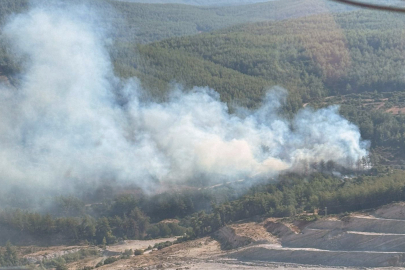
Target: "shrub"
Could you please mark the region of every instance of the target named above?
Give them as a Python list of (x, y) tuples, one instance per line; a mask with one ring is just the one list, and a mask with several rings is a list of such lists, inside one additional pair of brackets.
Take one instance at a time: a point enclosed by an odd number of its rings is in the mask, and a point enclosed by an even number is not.
[(134, 254), (133, 250), (131, 249), (126, 249), (124, 253), (122, 254), (125, 256), (130, 256)]
[(169, 241), (164, 242), (158, 243), (154, 245), (154, 248), (158, 248), (156, 249), (160, 250), (164, 248), (172, 245), (173, 243)]
[(143, 255), (144, 251), (141, 249), (136, 249), (134, 254), (137, 255)]
[(108, 258), (104, 260), (104, 265), (113, 263), (119, 260), (118, 258), (114, 257), (108, 257)]

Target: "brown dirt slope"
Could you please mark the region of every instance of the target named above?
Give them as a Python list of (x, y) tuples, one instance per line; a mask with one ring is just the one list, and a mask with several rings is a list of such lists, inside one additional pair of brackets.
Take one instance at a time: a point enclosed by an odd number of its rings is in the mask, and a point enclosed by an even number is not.
[[(219, 230), (215, 235), (177, 244), (139, 256), (134, 256), (128, 259), (122, 259), (109, 265), (102, 266), (101, 269), (245, 269), (262, 269), (275, 268), (288, 269), (291, 264), (293, 268), (316, 269), (334, 269), (342, 267), (362, 268), (367, 267), (398, 267), (405, 267), (405, 203), (395, 203), (369, 213), (353, 214), (344, 218), (332, 217), (322, 218), (312, 222), (303, 222), (299, 221), (287, 222), (281, 219), (267, 219), (262, 222), (243, 222), (229, 225)], [(106, 248), (112, 252), (120, 252), (126, 249), (144, 248), (152, 243), (148, 241), (126, 241), (114, 246)], [(99, 259), (89, 258), (80, 263), (71, 264), (71, 269), (81, 269), (85, 266), (94, 266)], [(222, 248), (224, 244), (228, 245), (226, 251)]]
[(279, 238), (279, 245), (273, 244), (251, 245), (230, 253), (228, 257), (242, 261), (267, 261), (283, 263), (291, 263), (347, 267), (405, 267), (405, 203), (395, 203), (381, 208), (368, 214), (352, 214), (341, 219), (335, 218), (324, 218), (304, 225), (299, 228), (289, 223), (284, 223), (279, 220), (266, 220), (262, 225), (270, 232)]
[(226, 250), (238, 248), (244, 246), (251, 244), (268, 243), (277, 243), (277, 238), (266, 230), (266, 229), (262, 224), (254, 222), (249, 222), (247, 223), (241, 223), (235, 224), (228, 226), (223, 227), (214, 234), (214, 238), (221, 244), (221, 248)]
[(398, 219), (405, 220), (405, 202), (398, 202), (400, 203), (389, 204), (391, 205), (384, 206), (376, 210), (373, 214), (376, 217), (391, 219)]

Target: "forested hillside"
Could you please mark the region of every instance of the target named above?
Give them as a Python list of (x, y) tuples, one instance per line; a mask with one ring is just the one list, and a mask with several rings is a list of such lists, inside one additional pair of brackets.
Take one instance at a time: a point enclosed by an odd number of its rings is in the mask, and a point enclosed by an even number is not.
[[(271, 217), (289, 217), (299, 215), (305, 211), (310, 213), (327, 207), (330, 214), (341, 214), (346, 212), (372, 208), (396, 201), (405, 200), (405, 179), (403, 171), (388, 170), (375, 168), (368, 174), (343, 178), (330, 175), (330, 171), (335, 169), (332, 163), (312, 165), (319, 166), (319, 173), (305, 174), (288, 174), (280, 176), (277, 182), (271, 180), (265, 183), (256, 185), (244, 191), (245, 195), (237, 194), (231, 185), (225, 185), (221, 189), (210, 191), (185, 191), (177, 193), (165, 193), (149, 197), (138, 194), (122, 194), (100, 203), (90, 205), (75, 197), (58, 197), (55, 201), (54, 210), (44, 214), (27, 210), (11, 209), (0, 211), (0, 244), (9, 240), (14, 244), (73, 244), (85, 241), (96, 244), (111, 244), (123, 239), (140, 239), (187, 234), (181, 241), (206, 235), (229, 223), (258, 216)], [(180, 223), (152, 223), (168, 218), (180, 218)], [(304, 215), (304, 219), (317, 219), (317, 215), (310, 216)]]
[[(401, 114), (405, 104), (405, 48), (404, 33), (405, 19), (404, 15), (364, 11), (345, 13), (332, 13), (328, 11), (344, 11), (350, 8), (315, 0), (291, 0), (262, 3), (241, 7), (197, 7), (181, 5), (156, 5), (110, 1), (97, 1), (96, 6), (104, 15), (103, 25), (111, 24), (111, 40), (109, 48), (116, 75), (123, 78), (138, 77), (145, 89), (158, 100), (164, 99), (167, 92), (175, 83), (180, 83), (186, 90), (195, 86), (209, 86), (220, 94), (221, 100), (231, 105), (231, 110), (238, 106), (257, 109), (269, 88), (279, 85), (287, 89), (290, 95), (284, 109), (286, 119), (305, 106), (318, 108), (334, 104), (341, 104), (341, 114), (359, 126), (363, 138), (371, 141), (371, 160), (373, 167), (370, 171), (346, 170), (331, 162), (308, 163), (301, 174), (292, 173), (281, 175), (277, 182), (273, 179), (267, 179), (259, 185), (243, 182), (212, 187), (193, 187), (198, 178), (189, 180), (189, 185), (178, 190), (151, 195), (132, 187), (119, 189), (108, 184), (102, 185), (92, 193), (75, 194), (68, 196), (36, 198), (36, 194), (15, 197), (23, 193), (18, 190), (0, 199), (0, 206), (5, 209), (0, 211), (0, 244), (9, 240), (14, 244), (74, 244), (86, 242), (100, 245), (111, 244), (123, 239), (143, 239), (188, 234), (183, 240), (208, 234), (227, 223), (260, 215), (286, 217), (327, 207), (332, 214), (374, 207), (397, 200), (404, 200), (405, 180), (403, 172), (392, 168), (404, 169), (405, 119)], [(6, 43), (0, 45), (0, 74), (12, 78), (22, 67)], [(0, 1), (0, 20), (4, 22), (8, 14), (28, 9), (27, 0)], [(181, 223), (166, 223), (161, 220), (178, 218)]]
[[(385, 16), (384, 13), (362, 12), (354, 12), (347, 14), (331, 14), (312, 16), (307, 18), (277, 22), (264, 22), (239, 26), (199, 36), (170, 39), (142, 47), (139, 51), (148, 59), (155, 57), (156, 61), (154, 65), (146, 66), (147, 71), (151, 70), (155, 72), (161, 68), (160, 62), (161, 54), (175, 55), (208, 61), (220, 66), (237, 71), (245, 75), (263, 79), (285, 87), (290, 91), (299, 93), (303, 102), (331, 95), (375, 91), (382, 92), (403, 90), (405, 85), (403, 73), (401, 69), (404, 63), (403, 53), (404, 47), (402, 30), (405, 23), (405, 18), (400, 15)], [(189, 75), (183, 73), (180, 77), (176, 72), (171, 79), (180, 79)], [(185, 61), (181, 62), (183, 67), (196, 61)], [(210, 83), (210, 87), (217, 88), (215, 84)], [(190, 84), (200, 85), (198, 82)]]
[[(364, 11), (358, 11), (349, 13), (316, 15), (304, 18), (273, 22), (250, 23), (196, 36), (175, 38), (147, 45), (129, 45), (120, 52), (130, 52), (124, 56), (112, 54), (117, 73), (124, 77), (137, 76), (142, 79), (146, 87), (150, 86), (160, 96), (167, 82), (176, 81), (186, 86), (208, 86), (219, 92), (222, 100), (231, 105), (240, 105), (252, 108), (258, 106), (265, 92), (275, 85), (281, 85), (289, 91), (288, 101), (285, 108), (286, 113), (294, 113), (308, 102), (313, 107), (320, 107), (332, 104), (343, 104), (341, 112), (360, 127), (363, 138), (370, 140), (374, 149), (378, 149), (373, 159), (390, 164), (394, 161), (403, 158), (399, 151), (387, 150), (392, 153), (387, 156), (385, 147), (405, 148), (405, 129), (402, 116), (397, 114), (393, 115), (391, 111), (397, 112), (403, 105), (403, 92), (405, 88), (404, 63), (404, 33), (405, 17), (400, 14)], [(332, 99), (328, 96), (344, 96), (339, 99)]]
[[(276, 1), (238, 6), (214, 7), (205, 7), (177, 4), (163, 4), (137, 3), (125, 1), (103, 0), (90, 0), (91, 7), (96, 10), (103, 18), (99, 23), (104, 24), (107, 29), (115, 29), (108, 33), (117, 41), (128, 41), (138, 43), (146, 43), (160, 40), (176, 36), (194, 35), (248, 22), (253, 22), (269, 20), (279, 20), (298, 17), (327, 12), (341, 12), (354, 9), (346, 6), (322, 0), (300, 0)], [(11, 14), (22, 12), (30, 6), (28, 0), (5, 0), (0, 2), (0, 23)], [(42, 0), (41, 3), (54, 2), (56, 0)], [(82, 3), (82, 1), (67, 1), (73, 3)]]
[[(296, 0), (280, 1), (279, 0), (241, 6), (221, 7), (202, 7), (174, 4), (150, 4), (115, 2), (109, 2), (118, 13), (119, 19), (121, 15), (129, 27), (122, 36), (126, 40), (130, 39), (139, 43), (145, 43), (159, 40), (175, 36), (180, 36), (193, 35), (220, 29), (249, 22), (254, 22), (272, 20), (281, 20), (289, 18), (293, 18), (328, 12), (340, 12), (350, 10), (353, 8), (321, 0)], [(113, 12), (111, 18), (114, 24), (117, 20)]]
[(172, 3), (178, 3), (190, 5), (214, 6), (221, 6), (236, 5), (249, 4), (261, 2), (267, 2), (267, 0), (222, 0), (218, 1), (210, 0), (208, 1), (196, 0), (147, 0), (114, 0), (117, 1), (143, 3), (159, 3), (163, 4)]
[[(172, 37), (194, 35), (245, 23), (270, 20), (280, 20), (327, 12), (341, 12), (353, 9), (343, 5), (332, 3), (322, 0), (303, 0), (274, 1), (240, 6), (218, 7), (204, 7), (175, 4), (158, 4), (136, 3), (123, 1), (103, 0), (89, 0), (90, 7), (103, 17), (95, 23), (105, 29), (115, 46), (110, 47), (111, 51), (119, 61), (123, 59), (132, 59), (129, 63), (126, 61), (117, 66), (118, 73), (125, 77), (137, 75), (149, 82), (153, 89), (164, 88), (163, 83), (156, 79), (152, 80), (149, 75), (141, 74), (133, 71), (134, 59), (138, 54), (134, 46), (139, 43), (143, 44), (161, 40)], [(7, 75), (12, 82), (16, 83), (15, 75), (20, 71), (21, 63), (15, 60), (11, 50), (6, 45), (5, 41), (0, 38), (0, 75)], [(26, 11), (31, 5), (28, 0), (5, 0), (0, 2), (0, 24), (4, 24), (10, 16)], [(44, 0), (36, 2), (46, 6), (48, 3), (59, 2), (54, 0)], [(66, 2), (82, 4), (82, 1), (74, 0)]]

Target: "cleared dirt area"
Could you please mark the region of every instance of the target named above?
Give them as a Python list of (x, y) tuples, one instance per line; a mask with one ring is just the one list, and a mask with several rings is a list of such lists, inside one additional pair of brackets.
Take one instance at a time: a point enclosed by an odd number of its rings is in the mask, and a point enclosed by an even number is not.
[(400, 219), (405, 220), (405, 202), (398, 202), (400, 203), (395, 203), (390, 205), (384, 206), (376, 210), (373, 214), (376, 217), (392, 219)]
[(107, 246), (106, 250), (113, 252), (118, 252), (122, 253), (126, 250), (133, 249), (131, 250), (142, 249), (146, 249), (150, 246), (153, 246), (152, 247), (157, 243), (165, 242), (168, 241), (172, 242), (176, 240), (177, 238), (175, 237), (171, 237), (173, 238), (165, 238), (149, 240), (126, 240), (114, 245), (108, 246)]
[[(78, 252), (83, 247), (79, 246), (55, 246), (57, 247), (43, 248), (39, 251), (27, 254), (23, 257), (29, 261), (31, 263), (35, 263), (38, 261), (47, 260), (63, 256), (72, 253)], [(27, 249), (26, 252), (28, 251)]]
[[(403, 99), (394, 98), (390, 96), (389, 98), (364, 98), (360, 96), (346, 95), (348, 96), (342, 95), (344, 96), (333, 96), (325, 97), (322, 103), (320, 104), (325, 105), (330, 104), (331, 100), (335, 104), (346, 104), (356, 100), (362, 108), (369, 110), (373, 110), (374, 111), (379, 110), (396, 115), (401, 114), (405, 114), (405, 107)], [(304, 108), (311, 103), (306, 103), (302, 105)]]
[(235, 230), (235, 234), (238, 235), (250, 238), (253, 242), (262, 242), (273, 243), (277, 243), (277, 238), (266, 230), (262, 223), (250, 222), (248, 223), (244, 223), (231, 225), (230, 227), (234, 229)]
[(405, 265), (405, 220), (401, 220), (402, 216), (398, 214), (405, 210), (405, 204), (394, 204), (382, 208), (370, 214), (355, 214), (339, 219), (335, 217), (330, 217), (307, 223), (298, 222), (285, 222), (279, 219), (267, 219), (262, 222), (248, 222), (229, 225), (221, 229), (211, 237), (207, 237), (179, 244), (126, 261), (120, 261), (113, 265), (102, 267), (106, 269), (266, 269), (270, 268), (291, 269), (299, 268), (312, 269), (334, 269), (352, 267), (352, 269), (384, 267), (384, 269), (394, 269)]
[(405, 108), (397, 107), (393, 107), (387, 110), (386, 111), (386, 112), (394, 114), (404, 114), (405, 112)]
[(222, 228), (215, 233), (213, 237), (221, 243), (221, 248), (226, 250), (233, 249), (251, 244), (268, 243), (278, 243), (277, 237), (276, 237), (267, 231), (263, 224), (254, 222), (249, 222), (247, 223), (241, 223), (235, 224), (228, 226)]
[[(295, 269), (299, 268), (310, 269), (364, 269), (364, 267), (379, 269), (399, 269), (405, 266), (405, 203), (395, 203), (368, 213), (355, 213), (341, 218), (333, 217), (321, 218), (312, 222), (299, 220), (287, 220), (271, 218), (258, 222), (251, 221), (232, 224), (224, 227), (212, 235), (206, 237), (169, 246), (159, 250), (155, 249), (146, 251), (143, 255), (132, 256), (123, 258), (121, 254), (126, 250), (145, 249), (158, 243), (175, 240), (175, 238), (165, 238), (146, 241), (134, 240), (123, 241), (115, 245), (109, 246), (104, 250), (100, 250), (101, 256), (90, 257), (68, 265), (70, 269), (82, 269), (86, 266), (92, 267), (109, 257), (116, 257), (118, 261), (99, 267), (99, 269), (210, 269)], [(74, 247), (55, 247), (36, 251), (25, 256), (35, 259), (47, 257), (52, 258), (87, 247)]]

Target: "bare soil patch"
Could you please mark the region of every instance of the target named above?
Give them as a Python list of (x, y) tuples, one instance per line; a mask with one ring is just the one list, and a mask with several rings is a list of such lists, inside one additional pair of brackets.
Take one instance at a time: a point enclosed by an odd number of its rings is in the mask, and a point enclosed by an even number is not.
[(387, 110), (386, 111), (386, 112), (394, 114), (404, 114), (405, 112), (405, 108), (398, 107), (396, 106), (397, 107), (393, 107)]
[(400, 203), (395, 203), (390, 205), (384, 206), (378, 209), (373, 213), (375, 217), (394, 219), (401, 219), (405, 220), (405, 202), (398, 202)]
[(109, 251), (116, 252), (123, 252), (126, 250), (133, 249), (131, 250), (140, 249), (145, 249), (149, 247), (147, 246), (152, 246), (152, 248), (155, 244), (168, 241), (172, 242), (176, 240), (178, 238), (174, 237), (170, 237), (172, 238), (164, 238), (149, 240), (125, 240), (117, 244), (109, 246), (107, 246), (107, 250)]

